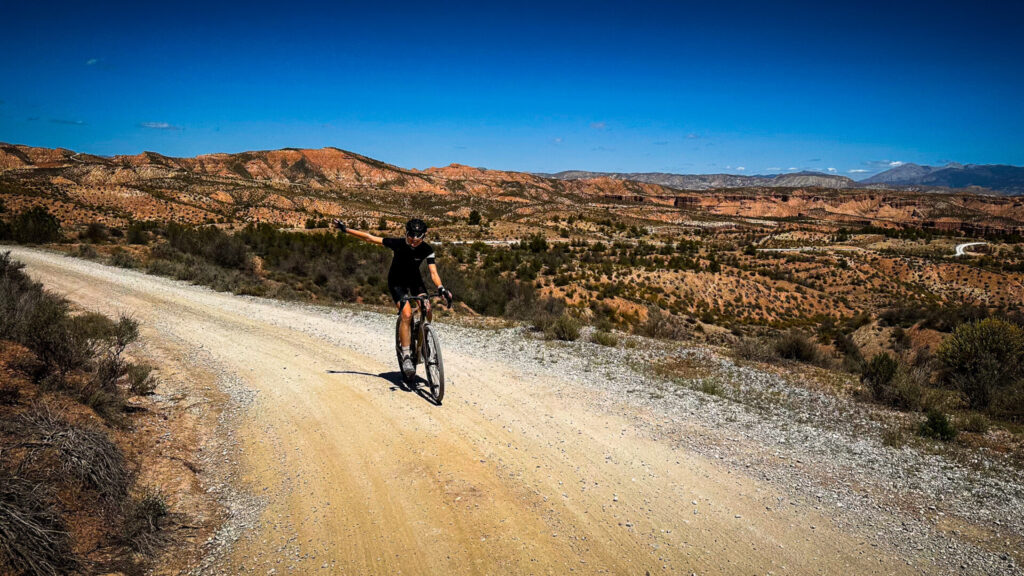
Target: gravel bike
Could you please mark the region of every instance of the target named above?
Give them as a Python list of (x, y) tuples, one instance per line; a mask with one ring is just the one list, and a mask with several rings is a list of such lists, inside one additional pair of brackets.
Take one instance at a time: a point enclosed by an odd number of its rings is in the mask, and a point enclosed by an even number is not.
[(401, 320), (401, 311), (413, 301), (418, 302), (418, 317), (413, 318), (411, 329), (411, 355), (415, 367), (422, 363), (426, 369), (427, 380), (431, 395), (435, 403), (440, 405), (445, 391), (444, 371), (441, 351), (438, 339), (434, 330), (429, 321), (430, 307), (430, 297), (426, 295), (406, 296), (399, 301), (399, 312), (396, 324), (396, 348), (399, 370), (405, 383), (411, 387), (415, 385), (416, 375), (406, 376), (401, 367), (402, 361), (402, 350), (400, 338)]

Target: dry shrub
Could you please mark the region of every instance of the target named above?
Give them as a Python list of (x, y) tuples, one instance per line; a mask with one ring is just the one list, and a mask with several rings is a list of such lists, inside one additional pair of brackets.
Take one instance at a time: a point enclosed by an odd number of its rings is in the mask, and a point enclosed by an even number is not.
[(20, 388), (10, 383), (0, 384), (0, 405), (9, 406), (15, 405), (19, 402), (21, 395)]
[(126, 370), (129, 382), (129, 387), (132, 393), (136, 395), (148, 395), (153, 394), (157, 385), (157, 380), (152, 374), (152, 365), (144, 364), (128, 364)]
[(759, 338), (741, 338), (734, 346), (733, 351), (738, 358), (750, 361), (763, 362), (768, 362), (775, 359), (775, 355), (774, 350), (771, 344)]
[(654, 307), (649, 307), (647, 317), (644, 323), (636, 327), (635, 331), (637, 334), (653, 338), (674, 340), (681, 339), (686, 335), (687, 331), (685, 322), (678, 318), (664, 312)]
[(821, 349), (804, 334), (796, 331), (791, 331), (778, 337), (774, 343), (774, 349), (775, 353), (779, 358), (798, 361), (813, 364), (825, 364), (828, 358), (822, 353)]
[(169, 513), (165, 497), (157, 490), (146, 490), (139, 496), (130, 500), (125, 509), (121, 533), (118, 538), (123, 544), (128, 546), (134, 551), (146, 554), (152, 554), (167, 541), (166, 535), (162, 533), (162, 525)]
[(603, 346), (614, 347), (618, 345), (619, 341), (618, 337), (612, 333), (607, 331), (597, 330), (590, 335), (590, 341)]
[(82, 427), (69, 424), (55, 415), (47, 408), (38, 405), (25, 416), (36, 440), (33, 444), (35, 449), (53, 451), (60, 462), (60, 472), (83, 483), (87, 487), (97, 491), (109, 504), (119, 502), (126, 496), (131, 482), (131, 477), (120, 449), (111, 441), (105, 432), (99, 429)]
[(0, 567), (10, 567), (15, 573), (45, 576), (54, 576), (71, 573), (79, 566), (71, 549), (69, 535), (51, 497), (43, 492), (43, 486), (0, 468)]
[(543, 331), (545, 338), (550, 340), (575, 341), (580, 337), (581, 325), (579, 321), (566, 313), (563, 313)]
[(990, 426), (990, 422), (988, 418), (982, 414), (974, 412), (976, 413), (970, 413), (960, 419), (959, 426), (963, 431), (981, 434), (985, 434), (988, 430)]

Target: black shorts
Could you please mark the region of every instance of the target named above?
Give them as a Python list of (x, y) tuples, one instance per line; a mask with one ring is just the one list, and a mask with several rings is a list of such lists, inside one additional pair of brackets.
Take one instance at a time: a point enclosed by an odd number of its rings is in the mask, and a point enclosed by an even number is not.
[(389, 283), (388, 288), (393, 300), (397, 304), (403, 297), (410, 296), (416, 296), (422, 294), (427, 294), (427, 290), (422, 280), (418, 283)]

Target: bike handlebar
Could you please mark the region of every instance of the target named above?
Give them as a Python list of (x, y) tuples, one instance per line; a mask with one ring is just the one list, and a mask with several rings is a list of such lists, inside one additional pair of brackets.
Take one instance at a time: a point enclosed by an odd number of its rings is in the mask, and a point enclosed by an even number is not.
[[(411, 296), (403, 296), (399, 301), (400, 309), (404, 307), (405, 303), (414, 300), (426, 303), (428, 306), (433, 298), (437, 298), (439, 296), (432, 296), (425, 294), (421, 295)], [(444, 298), (448, 310), (452, 308), (452, 302)]]

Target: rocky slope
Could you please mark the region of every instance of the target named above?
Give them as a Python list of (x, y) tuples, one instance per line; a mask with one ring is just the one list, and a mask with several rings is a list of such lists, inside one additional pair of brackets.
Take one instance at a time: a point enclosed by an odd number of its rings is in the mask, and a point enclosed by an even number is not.
[(175, 158), (149, 152), (127, 156), (101, 157), (67, 150), (0, 144), (0, 193), (12, 213), (42, 203), (64, 222), (79, 224), (95, 221), (121, 226), (128, 220), (175, 220), (189, 223), (258, 221), (300, 226), (308, 219), (339, 215), (404, 220), (411, 211), (436, 219), (466, 218), (470, 205), (494, 221), (543, 223), (553, 216), (597, 208), (609, 216), (621, 216), (635, 222), (682, 224), (708, 218), (807, 218), (840, 225), (913, 225), (982, 231), (1019, 229), (1024, 223), (1024, 200), (975, 195), (919, 194), (881, 190), (850, 189), (852, 179), (812, 172), (763, 177), (719, 175), (694, 176), (645, 174), (560, 173), (554, 177), (457, 165), (422, 170), (406, 169), (337, 148), (272, 150)]

